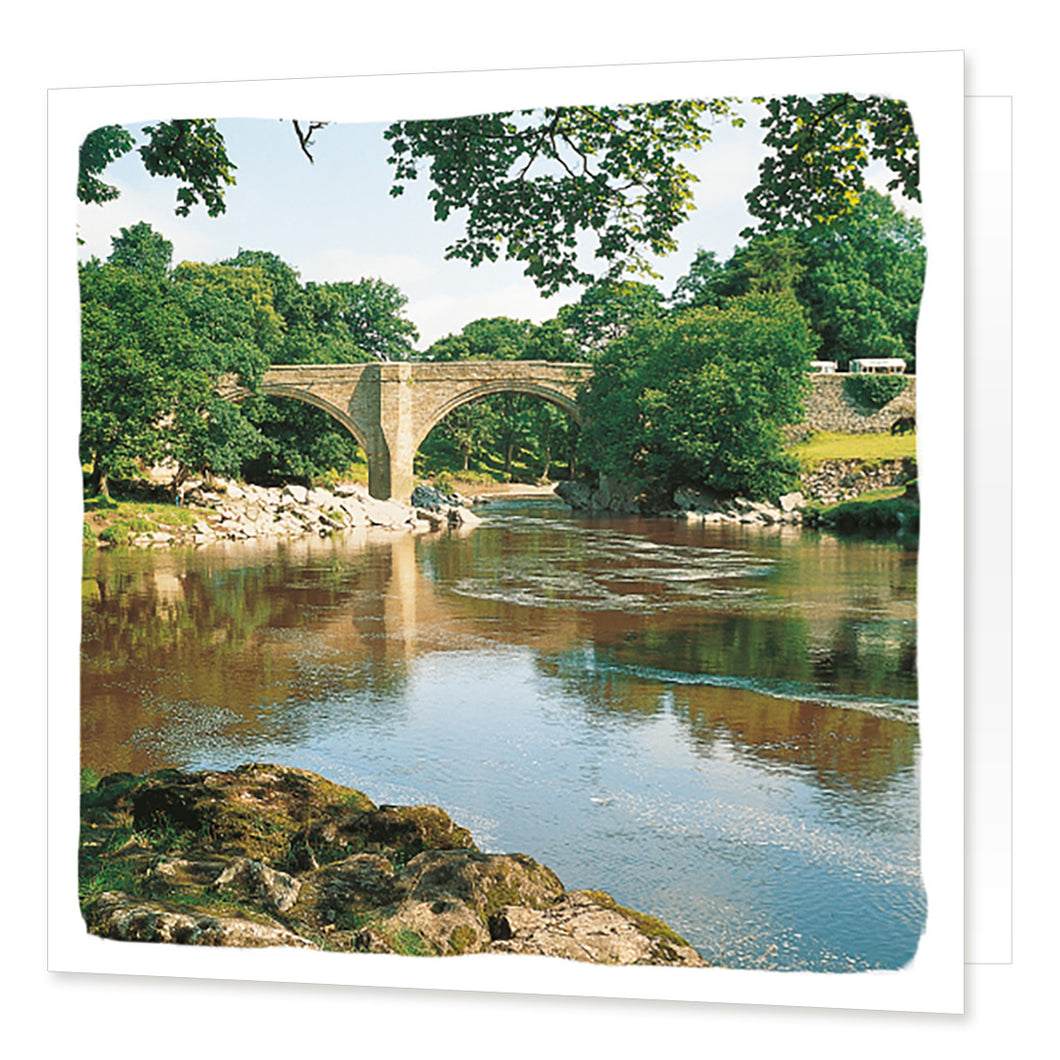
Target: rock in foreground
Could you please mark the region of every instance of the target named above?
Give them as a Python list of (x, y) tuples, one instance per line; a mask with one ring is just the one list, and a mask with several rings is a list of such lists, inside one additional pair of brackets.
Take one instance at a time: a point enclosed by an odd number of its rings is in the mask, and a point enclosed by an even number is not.
[(140, 776), (112, 774), (83, 795), (79, 870), (82, 911), (90, 933), (117, 940), (246, 947), (284, 945), (311, 949), (427, 955), (478, 953), (538, 954), (611, 965), (650, 964), (701, 967), (707, 964), (689, 944), (656, 919), (621, 907), (602, 891), (567, 891), (553, 872), (526, 855), (481, 853), (470, 835), (437, 806), (377, 806), (363, 794), (303, 770), (270, 765), (247, 765), (230, 772), (164, 770)]

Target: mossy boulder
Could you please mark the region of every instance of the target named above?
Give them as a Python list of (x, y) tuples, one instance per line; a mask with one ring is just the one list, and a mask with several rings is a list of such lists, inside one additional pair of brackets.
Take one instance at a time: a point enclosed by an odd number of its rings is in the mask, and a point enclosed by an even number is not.
[(158, 835), (179, 834), (184, 845), (202, 852), (242, 857), (273, 864), (283, 864), (291, 855), (293, 846), (314, 822), (335, 820), (376, 809), (374, 804), (361, 792), (332, 783), (306, 770), (257, 764), (242, 766), (230, 772), (208, 771), (185, 773), (174, 770), (161, 770), (138, 778), (123, 774), (104, 778), (82, 798), (83, 809), (99, 814), (105, 810), (114, 822), (124, 820), (136, 831)]
[(78, 888), (86, 925), (91, 933), (116, 940), (227, 946), (288, 946), (407, 955), (455, 955), (486, 952), (536, 953), (604, 963), (703, 964), (698, 954), (661, 921), (619, 906), (605, 892), (567, 892), (554, 872), (525, 854), (487, 854), (477, 849), (470, 834), (437, 806), (377, 806), (363, 794), (303, 770), (257, 763), (226, 772), (161, 770), (142, 776), (114, 773), (83, 794)]
[(83, 912), (89, 931), (94, 934), (117, 940), (143, 942), (168, 942), (188, 945), (262, 947), (282, 945), (300, 948), (315, 948), (313, 943), (299, 936), (274, 920), (261, 916), (254, 917), (131, 897), (123, 893), (107, 892), (87, 904)]
[(569, 892), (545, 909), (533, 909), (522, 906), (506, 906), (490, 919), (490, 952), (541, 954), (602, 964), (623, 965), (670, 965), (700, 967), (707, 963), (690, 944), (657, 919), (620, 906), (607, 894), (597, 891)]
[(486, 924), (491, 915), (505, 905), (523, 905), (533, 908), (545, 908), (563, 895), (565, 889), (556, 874), (530, 857), (522, 854), (487, 854), (476, 851), (450, 850), (425, 852), (410, 861), (400, 878), (399, 885), (407, 899), (428, 904), (455, 899), (463, 902)]

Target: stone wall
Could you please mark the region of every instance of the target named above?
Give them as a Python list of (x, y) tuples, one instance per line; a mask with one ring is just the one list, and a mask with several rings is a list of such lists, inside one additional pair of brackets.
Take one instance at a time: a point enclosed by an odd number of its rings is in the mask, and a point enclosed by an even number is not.
[(888, 431), (897, 418), (915, 415), (916, 403), (916, 378), (909, 376), (906, 390), (876, 412), (857, 407), (844, 393), (843, 381), (846, 375), (836, 373), (812, 375), (812, 389), (806, 400), (806, 420), (786, 430), (788, 441), (799, 440), (814, 431), (853, 433), (877, 433)]
[(898, 459), (876, 463), (855, 459), (825, 461), (811, 471), (803, 473), (801, 477), (801, 488), (806, 497), (827, 504), (854, 499), (862, 493), (893, 486), (905, 485), (917, 476), (916, 461), (909, 459)]

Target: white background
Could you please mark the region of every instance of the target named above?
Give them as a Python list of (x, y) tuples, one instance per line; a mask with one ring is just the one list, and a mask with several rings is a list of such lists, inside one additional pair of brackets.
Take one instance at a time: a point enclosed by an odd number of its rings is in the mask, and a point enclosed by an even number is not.
[(46, 974), (44, 970), (44, 533), (32, 523), (44, 493), (44, 89), (51, 87), (503, 67), (687, 60), (965, 48), (968, 93), (1015, 96), (1015, 497), (1029, 497), (1036, 424), (1047, 422), (1056, 344), (1044, 327), (1047, 244), (1051, 185), (1038, 175), (1055, 161), (1044, 92), (1045, 37), (1034, 29), (1029, 3), (1007, 5), (1008, 24), (964, 13), (958, 28), (943, 14), (917, 9), (915, 25), (887, 10), (871, 10), (856, 20), (847, 5), (757, 5), (728, 14), (697, 4), (671, 4), (649, 21), (641, 9), (603, 16), (567, 3), (526, 5), (503, 17), (494, 4), (405, 5), (389, 18), (340, 6), (308, 16), (248, 14), (194, 2), (158, 11), (146, 25), (141, 4), (7, 16), (10, 64), (5, 70), (5, 310), (9, 400), (6, 478), (15, 497), (29, 496), (25, 520), (5, 527), (5, 543), (19, 570), (8, 599), (19, 601), (21, 621), (9, 633), (8, 755), (11, 774), (4, 882), (9, 1021), (4, 1038), (15, 1043), (27, 1031), (37, 1040), (30, 1052), (100, 1056), (130, 1047), (172, 1057), (210, 1041), (212, 1050), (239, 1043), (277, 1050), (439, 1048), (443, 1054), (489, 1048), (588, 1048), (621, 1056), (674, 1048), (714, 1049), (732, 1046), (752, 1055), (781, 1047), (795, 1055), (817, 1055), (834, 1041), (863, 1056), (883, 1056), (916, 1042), (916, 1056), (953, 1042), (1000, 1050), (1044, 1020), (1045, 987), (1056, 971), (1042, 926), (1053, 920), (1044, 898), (1051, 831), (1039, 835), (1056, 726), (1034, 659), (1048, 658), (1050, 621), (1038, 620), (1026, 581), (1033, 577), (1037, 600), (1055, 586), (1045, 519), (1016, 525), (1015, 905), (1012, 964), (969, 969), (966, 1016), (918, 1016), (737, 1006), (554, 999)]

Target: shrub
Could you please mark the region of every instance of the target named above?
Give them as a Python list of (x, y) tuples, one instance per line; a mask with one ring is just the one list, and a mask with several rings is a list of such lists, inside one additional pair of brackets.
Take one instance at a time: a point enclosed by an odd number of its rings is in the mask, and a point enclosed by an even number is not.
[(121, 545), (128, 544), (130, 537), (130, 529), (125, 523), (117, 522), (103, 529), (98, 536), (100, 541), (112, 545)]
[(906, 389), (909, 381), (906, 376), (897, 375), (855, 374), (846, 376), (843, 381), (844, 393), (852, 402), (864, 409), (876, 411), (882, 408)]

